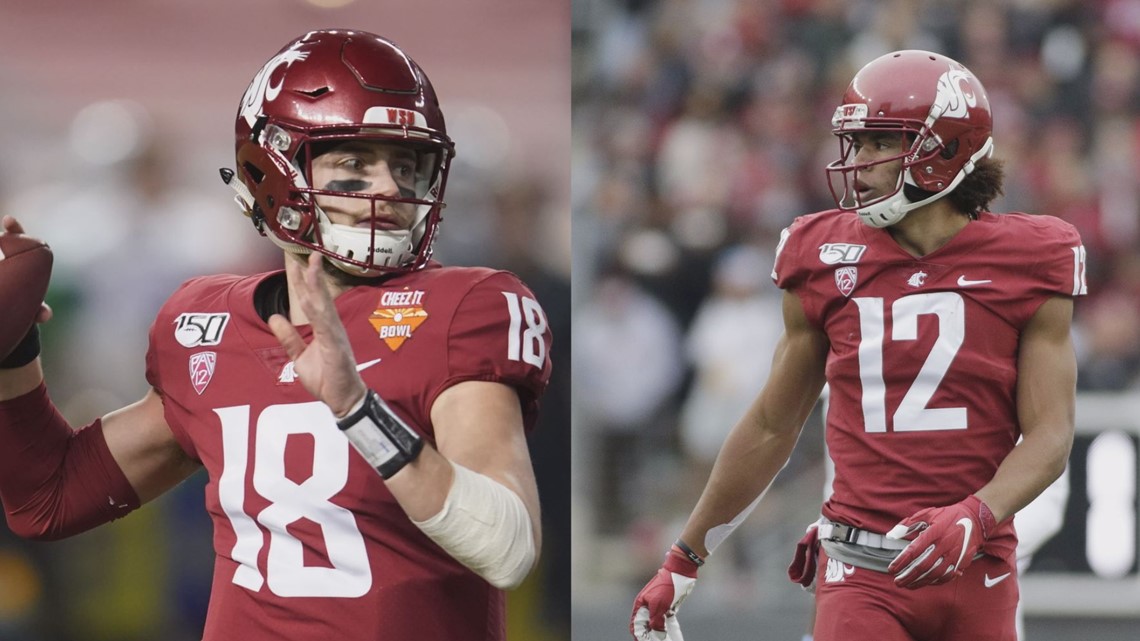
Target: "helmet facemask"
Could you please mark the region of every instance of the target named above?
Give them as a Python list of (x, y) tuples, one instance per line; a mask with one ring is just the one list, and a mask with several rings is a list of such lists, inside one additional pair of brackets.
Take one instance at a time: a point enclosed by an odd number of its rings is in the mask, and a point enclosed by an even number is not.
[[(319, 252), (329, 257), (332, 263), (350, 275), (369, 277), (391, 272), (419, 269), (431, 258), (431, 247), (441, 216), (444, 180), (451, 151), (450, 142), (443, 142), (425, 132), (416, 134), (401, 128), (399, 137), (386, 127), (310, 133), (269, 123), (260, 133), (258, 146), (262, 161), (270, 161), (276, 171), (264, 173), (286, 176), (289, 183), (284, 190), (272, 189), (287, 196), (276, 204), (272, 196), (254, 199), (267, 205), (275, 217), (270, 221), (266, 211), (262, 223), (272, 241), (287, 251), (299, 253)], [(313, 161), (323, 154), (351, 142), (378, 143), (407, 152), (403, 168), (410, 175), (406, 182), (397, 181), (395, 168), (389, 167), (399, 189), (399, 195), (386, 195), (369, 192), (364, 184), (355, 190), (349, 179), (323, 185), (312, 185)], [(318, 204), (318, 198), (356, 199), (367, 201), (369, 210), (368, 226), (335, 223)], [(258, 170), (245, 162), (239, 169), (256, 183)], [(410, 223), (392, 227), (392, 217), (404, 220), (410, 217)], [(415, 208), (405, 216), (397, 208)]]

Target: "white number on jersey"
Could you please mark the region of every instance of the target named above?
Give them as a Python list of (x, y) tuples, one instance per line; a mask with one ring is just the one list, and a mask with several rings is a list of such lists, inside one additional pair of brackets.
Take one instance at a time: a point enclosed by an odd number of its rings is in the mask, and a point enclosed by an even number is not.
[[(547, 323), (543, 310), (536, 300), (526, 296), (520, 297), (514, 292), (502, 292), (506, 299), (510, 321), (508, 332), (508, 359), (515, 361), (521, 360), (541, 369), (544, 363), (546, 350), (544, 339)], [(520, 331), (524, 320), (526, 325), (525, 330)]]
[[(934, 292), (907, 296), (897, 299), (891, 306), (892, 329), (891, 340), (895, 342), (916, 340), (918, 336), (918, 318), (922, 315), (936, 314), (938, 321), (938, 336), (918, 375), (907, 391), (892, 418), (893, 432), (967, 429), (967, 407), (926, 408), (965, 339), (965, 311), (963, 298), (955, 292)], [(883, 376), (883, 353), (886, 342), (885, 331), (884, 302), (882, 298), (861, 297), (853, 299), (859, 310), (861, 337), (859, 348), (859, 363), (865, 431), (870, 432), (886, 432), (886, 387)], [(901, 345), (897, 349), (912, 349)]]
[[(232, 525), (237, 540), (230, 555), (240, 564), (232, 580), (238, 585), (257, 592), (266, 581), (271, 592), (281, 597), (359, 597), (368, 592), (373, 582), (364, 539), (351, 512), (329, 500), (344, 488), (348, 480), (349, 443), (337, 429), (332, 414), (322, 402), (269, 406), (258, 416), (251, 446), (250, 439), (250, 405), (215, 409), (221, 421), (223, 446), (223, 470), (218, 486), (220, 504)], [(311, 476), (299, 483), (287, 477), (285, 469), (285, 450), (289, 435), (302, 434), (312, 436), (314, 459)], [(305, 518), (320, 527), (331, 567), (306, 566), (303, 557), (304, 544), (289, 532), (286, 527)], [(252, 474), (253, 489), (271, 504), (254, 517), (245, 512), (247, 472)], [(265, 540), (262, 528), (270, 534), (265, 572), (258, 565), (258, 557)], [(252, 471), (248, 470), (251, 453), (254, 463)]]
[(1074, 284), (1072, 294), (1075, 296), (1087, 294), (1086, 268), (1086, 251), (1084, 245), (1079, 245), (1071, 248), (1074, 254), (1074, 263), (1073, 280)]

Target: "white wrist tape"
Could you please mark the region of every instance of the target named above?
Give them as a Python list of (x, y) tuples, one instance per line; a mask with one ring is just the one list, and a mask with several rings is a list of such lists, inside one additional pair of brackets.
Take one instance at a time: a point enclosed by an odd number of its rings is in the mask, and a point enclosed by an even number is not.
[(767, 491), (766, 487), (744, 510), (728, 523), (715, 526), (711, 528), (706, 532), (705, 541), (705, 547), (710, 555), (736, 528), (740, 526), (762, 500)]
[(536, 558), (536, 551), (531, 520), (525, 505), (519, 496), (497, 481), (453, 462), (454, 479), (441, 511), (425, 521), (413, 521), (424, 533), (452, 556), (498, 589), (511, 589), (518, 586), (530, 571)]
[(423, 448), (423, 440), (416, 432), (394, 413), (375, 391), (368, 389), (362, 400), (355, 405), (345, 417), (338, 419), (337, 425), (357, 451), (379, 472), (384, 479), (388, 479), (417, 457)]

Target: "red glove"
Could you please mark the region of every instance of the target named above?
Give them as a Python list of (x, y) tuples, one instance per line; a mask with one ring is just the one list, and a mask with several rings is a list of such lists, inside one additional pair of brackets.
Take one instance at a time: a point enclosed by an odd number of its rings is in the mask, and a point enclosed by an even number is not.
[(818, 536), (818, 523), (814, 523), (809, 526), (805, 535), (797, 544), (793, 561), (788, 570), (788, 575), (791, 581), (800, 584), (804, 589), (814, 593), (812, 586), (815, 578), (817, 566)]
[(676, 613), (684, 599), (690, 594), (695, 584), (699, 564), (674, 545), (667, 554), (662, 567), (638, 594), (635, 599), (631, 616), (630, 631), (636, 641), (683, 641)]
[(889, 564), (888, 571), (894, 575), (897, 586), (911, 589), (944, 583), (963, 574), (997, 524), (991, 510), (978, 497), (971, 495), (958, 503), (949, 506), (923, 509), (896, 525), (886, 536), (897, 539), (913, 541)]

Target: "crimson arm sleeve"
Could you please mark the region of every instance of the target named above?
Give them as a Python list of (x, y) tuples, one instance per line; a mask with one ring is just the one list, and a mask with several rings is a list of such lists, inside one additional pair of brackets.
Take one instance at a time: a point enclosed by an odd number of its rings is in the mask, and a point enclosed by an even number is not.
[(77, 534), (125, 515), (140, 506), (139, 498), (109, 451), (99, 420), (78, 431), (73, 431), (51, 402), (45, 385), (41, 384), (35, 391), (0, 403), (0, 494), (9, 528), (17, 535), (29, 539), (56, 540)]

